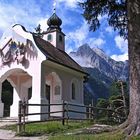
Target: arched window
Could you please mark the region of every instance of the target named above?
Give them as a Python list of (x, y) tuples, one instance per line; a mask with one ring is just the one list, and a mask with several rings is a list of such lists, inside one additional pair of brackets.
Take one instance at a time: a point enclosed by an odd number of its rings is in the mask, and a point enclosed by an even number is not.
[(52, 41), (52, 35), (50, 33), (48, 36), (48, 41)]
[(59, 35), (59, 40), (61, 43), (63, 39), (61, 35)]
[(56, 86), (55, 87), (55, 95), (60, 95), (60, 86), (58, 85)]
[(76, 84), (72, 83), (72, 98), (74, 101), (76, 94), (76, 90), (75, 85)]

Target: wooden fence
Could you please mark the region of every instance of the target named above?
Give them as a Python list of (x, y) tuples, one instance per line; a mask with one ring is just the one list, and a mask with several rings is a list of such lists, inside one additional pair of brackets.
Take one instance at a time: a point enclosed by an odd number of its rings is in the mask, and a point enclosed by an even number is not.
[[(63, 125), (65, 125), (66, 122), (68, 125), (68, 120), (93, 120), (102, 115), (103, 112), (107, 114), (107, 117), (109, 114), (113, 114), (117, 113), (113, 110), (104, 108), (100, 108), (89, 105), (90, 106), (84, 105), (82, 105), (74, 104), (63, 101), (63, 103), (57, 104), (28, 104), (25, 102), (19, 101), (19, 108), (17, 130), (19, 132), (25, 132), (25, 125), (29, 123), (43, 122), (48, 121), (52, 121), (61, 120)], [(39, 112), (33, 113), (27, 113), (27, 108), (31, 106), (35, 106), (33, 107), (42, 106), (46, 107), (57, 106), (62, 106), (62, 110), (59, 110), (51, 112), (45, 112), (37, 113)], [(36, 115), (48, 115), (48, 118), (44, 120), (36, 121), (30, 121), (26, 118), (29, 116), (33, 116)], [(86, 116), (83, 118), (71, 117), (69, 114), (71, 112), (76, 114), (80, 114)], [(84, 108), (83, 111), (78, 110), (74, 109), (71, 109), (71, 107), (73, 107)], [(62, 113), (62, 115), (58, 117), (59, 116), (53, 116), (51, 115), (55, 113)]]

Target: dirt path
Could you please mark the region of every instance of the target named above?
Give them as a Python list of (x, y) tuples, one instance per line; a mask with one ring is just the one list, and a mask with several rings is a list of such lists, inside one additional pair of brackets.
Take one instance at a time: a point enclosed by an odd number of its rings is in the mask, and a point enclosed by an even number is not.
[(15, 135), (16, 133), (10, 130), (3, 130), (1, 127), (3, 126), (15, 124), (17, 122), (1, 122), (0, 120), (0, 140), (47, 140), (47, 137), (42, 136), (40, 137), (19, 137)]
[(47, 137), (46, 139), (42, 137), (19, 137), (15, 136), (15, 132), (14, 132), (10, 130), (4, 130), (0, 129), (0, 140), (43, 140), (43, 139), (47, 140)]

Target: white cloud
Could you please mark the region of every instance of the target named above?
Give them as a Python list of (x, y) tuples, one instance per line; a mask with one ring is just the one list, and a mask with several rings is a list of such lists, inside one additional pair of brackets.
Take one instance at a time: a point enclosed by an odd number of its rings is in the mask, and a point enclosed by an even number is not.
[(57, 0), (57, 4), (64, 3), (66, 7), (75, 8), (77, 7), (78, 2), (82, 2), (82, 0)]
[[(82, 25), (76, 30), (68, 33), (66, 37), (66, 50), (68, 53), (73, 49), (71, 48), (76, 49), (82, 45), (86, 43), (87, 43), (92, 47), (98, 47), (100, 48), (107, 42), (100, 36), (96, 38), (94, 37), (89, 37), (89, 28), (85, 20)], [(73, 41), (74, 45), (75, 44), (74, 46), (76, 47), (71, 46)]]
[(128, 51), (128, 44), (127, 40), (125, 40), (121, 37), (119, 35), (115, 37), (116, 48), (117, 47), (118, 47), (122, 53), (127, 53)]
[[(37, 27), (39, 23), (41, 25), (41, 29), (42, 31), (46, 31), (48, 27), (47, 23), (47, 19), (49, 18), (41, 18), (37, 23)], [(47, 17), (49, 17), (48, 15)]]
[(0, 20), (1, 18), (0, 26), (0, 30), (3, 31), (8, 27), (18, 23), (21, 24), (31, 30), (35, 27), (36, 23), (42, 18), (41, 15), (41, 10), (40, 8), (35, 1), (25, 1), (23, 5), (20, 4), (22, 3), (17, 3), (19, 2), (15, 0), (14, 2), (10, 4), (8, 3), (1, 3), (0, 6)]
[(104, 16), (99, 15), (98, 18), (100, 21), (100, 22), (104, 20), (106, 20), (107, 16), (108, 15), (102, 15)]
[(109, 27), (106, 27), (105, 31), (110, 34), (114, 33), (113, 32), (113, 28), (111, 26), (107, 26)]
[(121, 55), (112, 55), (111, 58), (117, 61), (123, 61), (128, 60), (128, 53), (125, 53)]
[(69, 55), (69, 53), (74, 51), (73, 48), (66, 46), (66, 51)]
[(117, 55), (115, 54), (111, 56), (111, 58), (117, 61), (123, 61), (128, 60), (128, 44), (127, 40), (125, 40), (121, 37), (119, 36), (120, 35), (116, 36), (114, 40), (115, 40), (116, 46), (122, 53), (122, 54)]
[(67, 34), (67, 37), (68, 41), (73, 41), (74, 42), (76, 47), (80, 47), (79, 46), (84, 44), (86, 41), (88, 34), (89, 30), (88, 32), (88, 27), (85, 21), (84, 21), (81, 27), (74, 31)]
[(106, 43), (107, 42), (100, 37), (96, 38), (90, 38), (88, 42), (88, 44), (92, 47), (100, 47)]

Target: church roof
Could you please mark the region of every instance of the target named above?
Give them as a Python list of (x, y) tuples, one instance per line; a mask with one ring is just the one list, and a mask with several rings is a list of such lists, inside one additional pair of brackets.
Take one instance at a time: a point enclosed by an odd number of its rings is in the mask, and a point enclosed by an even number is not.
[(33, 35), (33, 37), (38, 48), (46, 55), (47, 59), (54, 62), (65, 66), (69, 68), (73, 69), (82, 73), (86, 74), (86, 73), (79, 64), (76, 63), (66, 52), (62, 51), (55, 47), (50, 43), (37, 36)]

